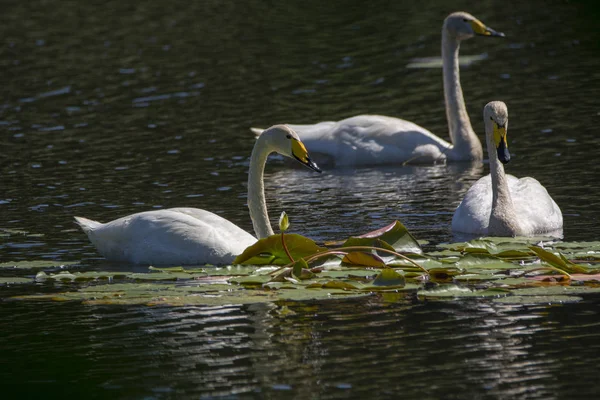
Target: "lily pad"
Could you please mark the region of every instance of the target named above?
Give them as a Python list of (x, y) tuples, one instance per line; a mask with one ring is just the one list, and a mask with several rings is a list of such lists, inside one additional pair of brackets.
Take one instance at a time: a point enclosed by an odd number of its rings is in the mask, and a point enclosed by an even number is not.
[(374, 254), (360, 251), (351, 252), (346, 254), (342, 260), (342, 263), (361, 266), (378, 268), (382, 268), (386, 266), (386, 265), (382, 258)]
[(501, 298), (493, 299), (494, 302), (506, 304), (538, 304), (573, 303), (578, 302), (582, 300), (582, 298), (577, 296), (551, 295), (539, 295), (537, 296), (510, 296)]
[[(261, 239), (251, 246), (247, 248), (234, 260), (233, 264), (264, 265), (285, 265), (291, 262), (283, 246), (281, 235), (271, 235), (273, 236)], [(287, 248), (291, 255), (296, 260), (302, 258), (327, 250), (326, 248), (317, 246), (315, 242), (308, 238), (297, 234), (285, 234), (284, 238)]]
[(537, 246), (531, 246), (530, 249), (543, 261), (551, 265), (552, 266), (568, 273), (584, 273), (589, 271), (589, 269), (571, 262), (567, 259), (560, 253), (557, 255), (542, 248)]
[(6, 262), (0, 263), (0, 270), (9, 269), (18, 269), (22, 270), (33, 269), (52, 269), (61, 268), (78, 264), (78, 262), (64, 262), (49, 260), (34, 260), (32, 261), (26, 261)]
[(21, 284), (28, 283), (32, 283), (34, 282), (31, 278), (17, 277), (0, 277), (0, 286), (3, 285)]
[(362, 246), (372, 246), (376, 247), (378, 239), (388, 244), (396, 251), (400, 253), (409, 253), (422, 254), (422, 249), (417, 241), (409, 232), (404, 225), (397, 221), (383, 228), (358, 236), (349, 238), (341, 247)]

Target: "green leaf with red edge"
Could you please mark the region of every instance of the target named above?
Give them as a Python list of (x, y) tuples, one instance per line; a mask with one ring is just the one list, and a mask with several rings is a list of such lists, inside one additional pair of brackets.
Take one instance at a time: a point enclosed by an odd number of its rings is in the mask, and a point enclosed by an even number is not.
[(395, 251), (403, 253), (411, 253), (422, 254), (422, 250), (418, 242), (410, 233), (404, 225), (398, 221), (395, 221), (394, 223), (374, 231), (358, 236), (349, 238), (341, 247), (360, 246), (376, 246), (379, 240), (385, 242), (391, 246)]
[[(281, 235), (273, 235), (266, 238), (261, 239), (251, 246), (245, 249), (243, 253), (236, 257), (233, 264), (266, 265), (285, 265), (291, 263), (283, 247)], [(312, 240), (303, 236), (296, 234), (284, 234), (283, 236), (288, 249), (292, 257), (296, 260), (327, 250), (326, 248), (320, 247)]]

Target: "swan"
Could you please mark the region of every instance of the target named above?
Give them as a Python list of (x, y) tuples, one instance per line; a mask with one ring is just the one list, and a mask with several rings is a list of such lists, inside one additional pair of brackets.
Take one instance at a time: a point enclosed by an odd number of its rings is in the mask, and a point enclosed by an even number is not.
[[(255, 243), (257, 239), (231, 222), (211, 212), (195, 208), (173, 208), (142, 212), (123, 217), (105, 224), (80, 217), (74, 218), (103, 257), (113, 261), (152, 265), (229, 264), (249, 246)], [(259, 239), (273, 235), (268, 215), (264, 191), (263, 174), (268, 155), (274, 151), (294, 159), (317, 172), (322, 172), (311, 159), (305, 147), (295, 131), (284, 125), (275, 125), (264, 132), (256, 142), (251, 155), (248, 182), (248, 205), (255, 233)]]
[(494, 101), (487, 104), (484, 109), (484, 120), (490, 169), (490, 174), (478, 180), (468, 191), (453, 215), (452, 230), (457, 232), (493, 236), (529, 236), (538, 235), (561, 236), (563, 223), (561, 210), (541, 184), (535, 179), (530, 177), (520, 178), (505, 174), (503, 164), (509, 163), (510, 157), (507, 141), (508, 110), (504, 102)]
[[(378, 115), (359, 115), (336, 122), (330, 121), (309, 125), (288, 125), (297, 132), (311, 153), (316, 157), (318, 153), (323, 154), (338, 166), (348, 166), (402, 163), (418, 163), (423, 164), (450, 161), (482, 160), (483, 156), (481, 143), (473, 130), (466, 110), (459, 78), (459, 61), (458, 57), (460, 42), (475, 36), (494, 37), (504, 37), (505, 35), (486, 26), (473, 16), (465, 12), (454, 12), (445, 19), (442, 30), (442, 49), (444, 92), (449, 132), (452, 143), (445, 141), (424, 128), (411, 122), (397, 118)], [(255, 134), (260, 135), (262, 129), (250, 128)]]

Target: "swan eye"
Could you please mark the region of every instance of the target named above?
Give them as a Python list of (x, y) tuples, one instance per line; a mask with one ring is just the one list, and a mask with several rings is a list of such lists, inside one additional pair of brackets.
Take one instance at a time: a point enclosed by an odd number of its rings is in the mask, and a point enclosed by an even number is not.
[(291, 139), (292, 138), (290, 134), (286, 135), (286, 138)]
[(469, 22), (469, 20), (467, 19), (463, 19), (463, 22)]
[(491, 118), (489, 119), (493, 121), (493, 117), (489, 117)]

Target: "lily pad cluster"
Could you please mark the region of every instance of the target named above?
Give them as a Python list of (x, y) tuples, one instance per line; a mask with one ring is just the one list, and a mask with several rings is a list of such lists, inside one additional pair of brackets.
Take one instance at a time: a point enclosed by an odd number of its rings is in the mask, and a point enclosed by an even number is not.
[(281, 217), (282, 233), (258, 241), (248, 248), (229, 266), (150, 268), (147, 273), (118, 271), (80, 271), (76, 265), (58, 267), (41, 262), (0, 264), (0, 287), (28, 284), (53, 285), (57, 289), (49, 293), (9, 297), (15, 300), (79, 301), (88, 304), (124, 304), (169, 305), (201, 304), (214, 305), (265, 302), (316, 301), (370, 297), (388, 301), (407, 299), (422, 301), (438, 301), (474, 298), (506, 304), (566, 303), (580, 301), (585, 295), (600, 292), (600, 242), (541, 242), (532, 239), (484, 238), (468, 242), (438, 245), (433, 251), (424, 252), (419, 243), (399, 221), (378, 230), (337, 243), (321, 246), (302, 235), (283, 233), (290, 226), (286, 216)]

